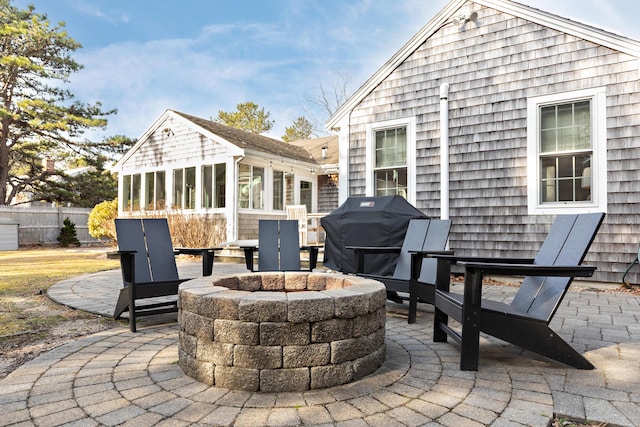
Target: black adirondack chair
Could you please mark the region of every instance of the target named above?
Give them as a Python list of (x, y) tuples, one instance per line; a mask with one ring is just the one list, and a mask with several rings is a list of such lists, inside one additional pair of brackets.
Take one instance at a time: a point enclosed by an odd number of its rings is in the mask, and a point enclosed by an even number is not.
[(302, 250), (309, 251), (309, 272), (316, 268), (318, 255), (318, 247), (314, 246), (300, 246), (299, 241), (298, 220), (259, 220), (259, 235), (258, 246), (241, 246), (244, 251), (246, 267), (251, 271), (256, 271), (254, 268), (254, 256), (257, 251), (258, 255), (258, 271), (302, 271), (300, 255)]
[(158, 218), (130, 219), (115, 219), (115, 223), (119, 250), (108, 255), (113, 258), (119, 257), (124, 285), (120, 292), (113, 317), (117, 319), (125, 312), (129, 312), (129, 325), (132, 332), (136, 332), (136, 317), (173, 312), (177, 311), (177, 299), (170, 299), (166, 301), (137, 305), (136, 301), (158, 297), (177, 296), (179, 284), (190, 279), (180, 279), (175, 261), (176, 254), (202, 255), (203, 276), (211, 276), (215, 251), (222, 248), (173, 248), (166, 218)]
[[(412, 253), (417, 253), (422, 255), (449, 254), (453, 252), (445, 251), (451, 225), (451, 220), (433, 220), (425, 218), (411, 219), (401, 247), (370, 247), (350, 246), (346, 247), (355, 251), (357, 275), (374, 279), (386, 284), (388, 298), (399, 303), (408, 299), (410, 303), (408, 320), (410, 324), (415, 322), (418, 300), (428, 303), (433, 305), (435, 290), (437, 263), (436, 259), (426, 259), (416, 268), (419, 273), (413, 284), (411, 283)], [(365, 273), (366, 254), (393, 253), (399, 253), (393, 274), (389, 276), (374, 275)], [(406, 297), (397, 293), (410, 294)]]
[[(449, 292), (449, 281), (437, 282), (435, 295), (434, 342), (445, 342), (450, 335), (461, 347), (460, 370), (477, 370), (479, 355), (479, 334), (482, 332), (567, 365), (580, 369), (593, 369), (593, 365), (552, 330), (549, 325), (574, 277), (590, 277), (596, 268), (581, 264), (604, 218), (604, 213), (593, 214), (560, 215), (555, 220), (535, 259), (452, 257), (437, 256), (439, 273), (448, 276), (451, 263), (462, 264), (465, 269), (464, 296)], [(484, 275), (526, 276), (511, 303), (507, 304), (482, 298), (482, 283)], [(462, 325), (461, 335), (448, 326), (449, 317)]]

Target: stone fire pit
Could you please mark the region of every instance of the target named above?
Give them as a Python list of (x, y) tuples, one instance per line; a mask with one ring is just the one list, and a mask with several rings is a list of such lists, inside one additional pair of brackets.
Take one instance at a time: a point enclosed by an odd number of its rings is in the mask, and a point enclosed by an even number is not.
[(291, 272), (277, 273), (251, 273), (214, 279), (206, 278), (189, 281), (181, 285), (178, 302), (180, 309), (179, 365), (187, 375), (207, 384), (237, 390), (273, 392), (298, 391), (330, 387), (351, 382), (373, 372), (383, 363), (385, 356), (385, 311), (386, 289), (380, 282), (353, 276), (319, 273)]

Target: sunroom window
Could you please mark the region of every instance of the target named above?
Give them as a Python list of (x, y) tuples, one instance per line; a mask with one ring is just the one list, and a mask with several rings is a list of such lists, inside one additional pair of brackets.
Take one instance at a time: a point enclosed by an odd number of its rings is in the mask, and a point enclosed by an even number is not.
[(196, 172), (195, 167), (188, 167), (190, 168), (178, 169), (174, 169), (173, 174), (174, 203), (173, 208), (195, 209), (196, 205), (195, 197), (196, 193)]
[(165, 208), (165, 171), (157, 171), (155, 172), (147, 172), (145, 175), (145, 209), (150, 210), (160, 210)]
[(239, 208), (264, 209), (264, 168), (246, 164), (240, 164), (239, 167), (238, 192), (238, 204)]
[(225, 207), (226, 177), (226, 163), (221, 163), (219, 164), (202, 166), (202, 173), (201, 177), (202, 181), (202, 208), (221, 208)]

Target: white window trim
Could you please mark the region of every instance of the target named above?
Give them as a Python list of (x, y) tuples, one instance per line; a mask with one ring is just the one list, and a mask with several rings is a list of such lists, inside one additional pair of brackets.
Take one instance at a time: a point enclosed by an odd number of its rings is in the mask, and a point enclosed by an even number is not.
[[(528, 214), (533, 215), (549, 215), (600, 212), (607, 212), (607, 170), (606, 87), (594, 88), (528, 98), (527, 105), (527, 150)], [(591, 202), (562, 202), (551, 204), (541, 204), (539, 200), (540, 170), (539, 166), (540, 144), (540, 106), (572, 102), (583, 99), (590, 99), (592, 107), (592, 118), (593, 152), (591, 168), (592, 172)]]
[(407, 194), (409, 203), (416, 204), (416, 118), (414, 117), (403, 118), (373, 123), (366, 126), (366, 170), (365, 191), (367, 196), (374, 196), (375, 139), (375, 132), (381, 130), (406, 126), (407, 130)]

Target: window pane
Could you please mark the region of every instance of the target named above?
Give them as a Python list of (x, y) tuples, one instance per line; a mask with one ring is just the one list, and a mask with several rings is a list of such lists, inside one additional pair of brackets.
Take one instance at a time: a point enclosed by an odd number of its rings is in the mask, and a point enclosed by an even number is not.
[(557, 106), (557, 120), (558, 122), (557, 127), (567, 127), (573, 125), (573, 104), (566, 104)]
[(264, 195), (264, 190), (263, 186), (264, 180), (264, 168), (253, 167), (252, 184), (251, 188), (252, 200), (251, 205), (253, 209), (263, 209), (264, 205), (263, 197)]
[(557, 133), (555, 129), (549, 129), (541, 131), (541, 152), (543, 153), (552, 152), (556, 151), (556, 137)]
[(202, 208), (213, 208), (213, 167), (209, 165), (202, 167)]
[(578, 202), (591, 200), (591, 167), (590, 169), (591, 157), (590, 153), (589, 154), (576, 155), (545, 157), (541, 159), (541, 200), (544, 203), (563, 202)]
[(300, 181), (300, 204), (305, 205), (308, 212), (312, 212), (312, 183), (308, 181)]
[(215, 208), (224, 208), (226, 205), (226, 163), (215, 164), (215, 195), (216, 199)]
[(160, 171), (155, 173), (156, 177), (155, 193), (156, 191), (155, 200), (155, 205), (156, 209), (165, 209), (166, 191), (166, 186), (165, 171)]
[(195, 167), (185, 168), (185, 209), (196, 209), (196, 172)]
[(151, 210), (155, 210), (154, 201), (155, 196), (154, 191), (154, 186), (155, 182), (154, 177), (154, 172), (149, 172), (145, 174), (145, 209)]
[(141, 193), (141, 189), (142, 181), (141, 174), (135, 174), (132, 178), (132, 210), (139, 210), (140, 206), (141, 198), (140, 200)]
[(183, 204), (183, 184), (184, 186), (183, 177), (183, 169), (175, 169), (173, 172), (173, 178), (174, 180), (173, 185), (174, 189), (173, 190), (173, 208), (182, 208)]
[(575, 114), (575, 125), (590, 125), (591, 121), (590, 108), (590, 101), (584, 101), (576, 103), (574, 108)]
[(394, 166), (401, 166), (406, 164), (406, 128), (389, 129), (377, 131), (375, 133), (376, 148), (375, 149), (375, 168)]
[(294, 204), (294, 189), (295, 175), (292, 173), (285, 173), (285, 206)]
[(375, 171), (376, 196), (399, 195), (407, 198), (407, 168), (400, 168), (398, 169), (393, 169), (379, 170)]
[(244, 164), (239, 164), (238, 196), (239, 197), (238, 204), (240, 208), (249, 208), (250, 191), (251, 173), (251, 166)]
[(131, 210), (132, 203), (131, 198), (131, 175), (127, 175), (123, 176), (123, 210), (127, 211)]
[(541, 110), (541, 130), (554, 129), (557, 127), (556, 122), (556, 116), (555, 107), (542, 107)]
[(281, 171), (273, 171), (273, 210), (283, 210), (284, 208), (283, 202), (284, 190), (284, 173)]

